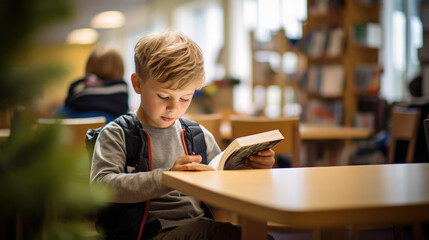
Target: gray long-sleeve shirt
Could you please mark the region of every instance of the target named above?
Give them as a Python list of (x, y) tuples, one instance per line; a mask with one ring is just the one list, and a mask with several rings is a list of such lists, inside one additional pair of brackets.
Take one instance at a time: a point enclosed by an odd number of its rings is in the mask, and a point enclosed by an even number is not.
[[(100, 133), (95, 145), (90, 178), (91, 182), (97, 182), (102, 183), (111, 187), (115, 190), (115, 195), (114, 202), (121, 203), (132, 203), (145, 201), (150, 199), (150, 207), (147, 222), (157, 219), (161, 222), (162, 228), (166, 228), (183, 224), (199, 218), (204, 214), (200, 201), (192, 197), (175, 190), (172, 190), (162, 185), (162, 172), (171, 168), (178, 157), (185, 155), (181, 135), (182, 128), (180, 122), (176, 121), (172, 127), (165, 129), (157, 129), (143, 124), (143, 128), (149, 135), (151, 143), (152, 163), (152, 171), (148, 172), (140, 172), (133, 174), (129, 174), (125, 173), (124, 168), (126, 160), (126, 149), (123, 129), (114, 122), (109, 123)], [(202, 126), (207, 147), (207, 159), (209, 163), (220, 151), (213, 136), (207, 129)]]

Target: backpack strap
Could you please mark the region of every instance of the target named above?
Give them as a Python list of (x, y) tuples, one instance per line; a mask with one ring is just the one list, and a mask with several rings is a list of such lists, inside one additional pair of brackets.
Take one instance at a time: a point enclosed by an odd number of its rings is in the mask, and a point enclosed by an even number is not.
[(90, 163), (92, 162), (93, 153), (94, 149), (95, 143), (101, 131), (104, 127), (103, 125), (102, 127), (101, 127), (94, 129), (88, 129), (85, 138), (85, 143), (87, 152), (89, 157)]
[(124, 131), (125, 136), (126, 156), (126, 161), (125, 172), (128, 172), (127, 167), (128, 166), (135, 169), (135, 172), (150, 171), (150, 166), (149, 162), (150, 160), (148, 154), (148, 142), (146, 134), (143, 131), (142, 126), (136, 115), (131, 113), (126, 113), (128, 114), (123, 115), (114, 121), (120, 126), (121, 126)]
[(181, 124), (183, 129), (185, 129), (185, 142), (188, 149), (188, 152), (193, 153), (197, 155), (201, 155), (203, 164), (207, 164), (207, 148), (204, 136), (204, 134), (199, 124), (193, 121), (184, 118), (180, 118), (179, 120)]

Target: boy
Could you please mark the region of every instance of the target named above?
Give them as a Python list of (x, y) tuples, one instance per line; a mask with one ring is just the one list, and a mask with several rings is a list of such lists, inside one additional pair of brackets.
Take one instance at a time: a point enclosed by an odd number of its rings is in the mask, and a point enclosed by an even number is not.
[[(199, 200), (168, 188), (162, 185), (162, 171), (194, 170), (189, 163), (202, 161), (201, 155), (188, 155), (186, 147), (182, 140), (182, 127), (179, 119), (186, 111), (190, 104), (195, 90), (202, 87), (204, 80), (203, 56), (199, 47), (189, 38), (177, 32), (166, 31), (141, 38), (135, 46), (135, 62), (136, 72), (131, 77), (133, 87), (136, 93), (140, 94), (141, 102), (139, 108), (129, 116), (138, 118), (138, 124), (125, 130), (115, 121), (108, 124), (100, 133), (95, 145), (91, 170), (91, 182), (99, 182), (112, 187), (115, 192), (114, 202), (98, 215), (97, 225), (102, 227), (108, 239), (118, 238), (125, 239), (240, 239), (240, 229), (228, 223), (219, 223), (205, 217), (204, 211)], [(127, 155), (136, 151), (127, 151), (131, 131), (141, 127), (136, 135), (140, 134), (146, 138), (145, 151), (135, 156), (146, 160), (134, 165), (127, 165)], [(274, 152), (269, 149), (247, 159), (247, 164), (254, 168), (271, 168), (274, 163)], [(207, 162), (221, 152), (212, 134), (201, 125), (204, 135)], [(123, 123), (130, 123), (128, 117)]]

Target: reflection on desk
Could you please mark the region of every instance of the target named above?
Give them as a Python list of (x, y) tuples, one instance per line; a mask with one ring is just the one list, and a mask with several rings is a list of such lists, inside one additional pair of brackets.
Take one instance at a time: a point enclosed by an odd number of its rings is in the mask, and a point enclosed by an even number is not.
[(429, 220), (429, 164), (387, 164), (381, 165), (346, 166), (310, 168), (296, 168), (260, 170), (215, 171), (197, 172), (163, 172), (163, 183), (167, 186), (198, 198), (217, 207), (238, 213), (243, 217), (243, 238), (256, 239), (255, 236), (263, 237), (266, 233), (266, 222), (271, 221), (297, 228), (331, 227), (361, 224), (384, 224), (416, 222)]

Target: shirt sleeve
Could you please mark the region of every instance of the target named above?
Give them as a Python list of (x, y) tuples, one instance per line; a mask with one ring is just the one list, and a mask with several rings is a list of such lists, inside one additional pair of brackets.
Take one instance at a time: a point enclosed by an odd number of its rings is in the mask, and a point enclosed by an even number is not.
[(109, 187), (113, 190), (114, 194), (113, 202), (122, 203), (132, 203), (141, 202), (153, 198), (158, 197), (172, 190), (166, 187), (162, 183), (162, 175), (163, 169), (156, 169), (149, 172), (125, 173), (124, 169), (126, 161), (126, 149), (124, 137), (124, 133), (121, 127), (112, 121), (101, 131), (95, 144), (93, 157), (91, 167), (90, 182), (100, 183)]

